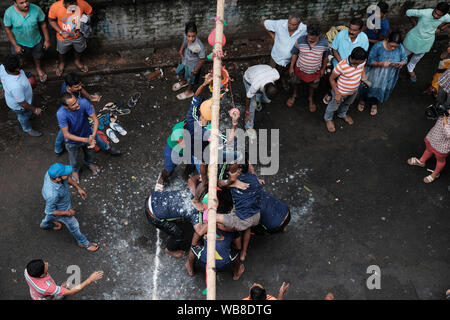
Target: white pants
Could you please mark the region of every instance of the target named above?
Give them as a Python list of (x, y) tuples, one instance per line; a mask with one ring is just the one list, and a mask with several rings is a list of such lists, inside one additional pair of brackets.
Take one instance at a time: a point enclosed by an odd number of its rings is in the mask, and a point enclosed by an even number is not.
[(425, 54), (426, 53), (419, 54), (415, 54), (407, 49), (405, 47), (405, 53), (407, 57), (412, 54), (412, 56), (408, 64), (407, 63), (407, 68), (409, 72), (413, 72), (417, 64)]

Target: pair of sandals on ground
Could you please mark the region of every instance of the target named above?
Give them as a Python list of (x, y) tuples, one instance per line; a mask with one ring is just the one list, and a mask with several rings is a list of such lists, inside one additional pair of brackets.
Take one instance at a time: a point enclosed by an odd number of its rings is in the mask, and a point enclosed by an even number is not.
[[(176, 95), (177, 99), (182, 100), (188, 99), (194, 96), (194, 93), (191, 89), (188, 93), (188, 90), (185, 91), (179, 94)], [(184, 82), (179, 81), (172, 86), (172, 91), (176, 92), (177, 91), (190, 85), (186, 82), (182, 83)]]

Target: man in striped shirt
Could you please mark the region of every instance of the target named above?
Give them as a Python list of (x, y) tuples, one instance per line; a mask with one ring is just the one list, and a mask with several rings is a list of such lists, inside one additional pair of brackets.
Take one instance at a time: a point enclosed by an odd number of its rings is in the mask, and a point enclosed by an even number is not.
[(292, 55), (289, 74), (292, 76), (296, 75), (297, 80), (295, 84), (292, 96), (287, 100), (286, 104), (288, 107), (292, 107), (297, 96), (298, 87), (300, 83), (304, 83), (308, 84), (309, 90), (309, 108), (310, 112), (315, 112), (317, 108), (313, 100), (314, 90), (318, 87), (321, 77), (324, 75), (328, 60), (328, 56), (329, 52), (328, 47), (328, 41), (324, 38), (320, 37), (320, 26), (317, 24), (309, 24), (307, 29), (309, 34), (299, 37), (291, 51)]
[(333, 70), (333, 71), (330, 77), (330, 82), (332, 89), (332, 100), (327, 107), (324, 118), (327, 128), (329, 132), (335, 132), (335, 128), (333, 119), (335, 111), (338, 111), (337, 116), (345, 121), (350, 125), (354, 123), (353, 119), (347, 114), (349, 107), (354, 101), (357, 95), (361, 80), (368, 80), (364, 70), (365, 65), (368, 55), (367, 51), (360, 47), (354, 49), (349, 57), (340, 61)]
[(97, 271), (91, 274), (89, 278), (80, 284), (77, 285), (71, 289), (68, 289), (64, 284), (61, 286), (57, 286), (55, 282), (48, 273), (49, 264), (41, 259), (37, 259), (29, 262), (24, 272), (25, 279), (30, 289), (30, 295), (33, 300), (49, 300), (60, 299), (64, 297), (73, 295), (81, 291), (87, 286), (103, 277), (103, 271)]

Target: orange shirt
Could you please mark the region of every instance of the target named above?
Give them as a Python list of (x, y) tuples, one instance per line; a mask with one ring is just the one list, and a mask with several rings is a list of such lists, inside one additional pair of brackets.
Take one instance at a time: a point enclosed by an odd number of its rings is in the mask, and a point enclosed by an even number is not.
[(361, 64), (356, 67), (351, 66), (348, 62), (348, 58), (340, 61), (333, 70), (334, 74), (339, 76), (337, 83), (337, 90), (341, 95), (346, 96), (351, 95), (357, 91), (360, 85), (360, 83), (365, 64), (365, 62)]
[(66, 9), (63, 4), (63, 0), (59, 0), (53, 4), (50, 8), (48, 16), (51, 19), (56, 19), (59, 26), (61, 30), (69, 33), (69, 37), (65, 39), (59, 34), (57, 34), (57, 40), (64, 41), (78, 38), (80, 36), (79, 27), (80, 29), (80, 24), (79, 20), (83, 14), (90, 15), (92, 12), (92, 8), (86, 1), (82, 0), (77, 0), (77, 5), (70, 6)]

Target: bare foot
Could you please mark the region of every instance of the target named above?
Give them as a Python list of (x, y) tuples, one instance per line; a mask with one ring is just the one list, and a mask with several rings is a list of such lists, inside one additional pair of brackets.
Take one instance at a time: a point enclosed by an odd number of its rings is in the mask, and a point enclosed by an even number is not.
[(59, 77), (61, 77), (64, 71), (64, 67), (65, 67), (64, 63), (59, 63), (58, 65), (57, 63), (56, 70), (56, 75)]
[(312, 101), (310, 101), (309, 104), (309, 111), (312, 113), (316, 111), (317, 109), (317, 108), (316, 104)]
[(169, 251), (166, 247), (165, 249), (165, 253), (170, 255), (175, 258), (182, 258), (184, 256), (185, 252), (181, 250), (171, 251)]
[(245, 268), (244, 264), (241, 264), (237, 274), (236, 273), (233, 277), (233, 280), (238, 280), (243, 273), (244, 273), (245, 269)]
[(189, 259), (187, 262), (186, 260), (185, 266), (188, 272), (189, 276), (193, 277), (194, 275), (194, 271), (190, 263), (189, 264)]
[(242, 252), (241, 250), (240, 258), (241, 262), (244, 262), (246, 257), (246, 252)]
[(62, 228), (62, 224), (59, 222), (54, 221), (53, 223), (56, 225), (53, 227), (53, 230), (60, 230)]

